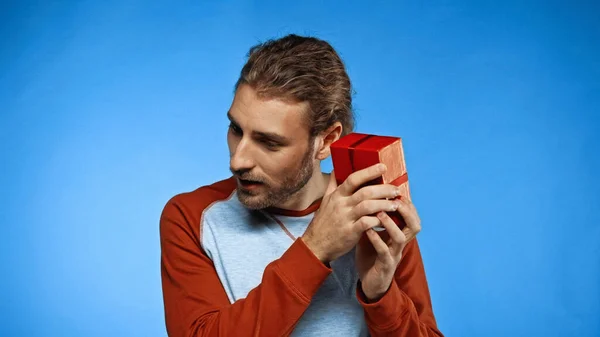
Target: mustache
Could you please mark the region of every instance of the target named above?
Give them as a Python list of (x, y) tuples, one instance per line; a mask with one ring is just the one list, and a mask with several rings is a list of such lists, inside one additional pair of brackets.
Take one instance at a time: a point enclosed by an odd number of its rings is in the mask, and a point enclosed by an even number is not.
[(250, 174), (246, 172), (242, 172), (234, 170), (230, 168), (230, 170), (234, 176), (241, 180), (250, 181), (260, 183), (265, 183), (265, 180), (259, 177)]

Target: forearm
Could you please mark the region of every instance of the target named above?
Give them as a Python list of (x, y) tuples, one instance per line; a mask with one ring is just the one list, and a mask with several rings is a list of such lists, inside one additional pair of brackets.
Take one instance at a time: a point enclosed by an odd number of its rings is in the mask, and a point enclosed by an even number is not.
[[(232, 304), (221, 302), (219, 306), (212, 303), (200, 303), (192, 298), (179, 298), (189, 304), (189, 314), (182, 316), (177, 314), (177, 303), (172, 307), (168, 308), (168, 315), (167, 327), (178, 332), (169, 335), (177, 337), (186, 337), (261, 336), (284, 336), (290, 334), (296, 324), (309, 305), (313, 296), (331, 271), (316, 258), (301, 241), (297, 241), (285, 252), (281, 258), (269, 264), (265, 270), (260, 284), (249, 292), (245, 298), (239, 300)], [(212, 283), (211, 288), (206, 288), (204, 284), (200, 284), (203, 293), (218, 292), (225, 293), (221, 285)]]
[(438, 330), (433, 318), (422, 314), (420, 315), (410, 297), (399, 288), (395, 279), (386, 293), (379, 299), (375, 302), (370, 302), (365, 296), (360, 289), (360, 282), (357, 288), (357, 297), (364, 309), (366, 322), (372, 337), (443, 337), (443, 334)]
[(366, 322), (373, 337), (391, 336), (396, 337), (429, 337), (433, 336), (444, 337), (437, 325), (432, 306), (428, 285), (417, 239), (415, 238), (405, 246), (402, 258), (395, 272), (394, 277), (389, 287), (382, 297), (371, 303), (361, 291), (361, 284), (357, 284), (357, 297), (364, 309)]

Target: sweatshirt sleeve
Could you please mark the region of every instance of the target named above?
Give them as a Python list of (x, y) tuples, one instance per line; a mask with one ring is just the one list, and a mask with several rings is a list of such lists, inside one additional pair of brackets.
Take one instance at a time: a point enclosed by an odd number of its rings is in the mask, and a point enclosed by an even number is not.
[(422, 259), (416, 237), (405, 247), (401, 261), (398, 266), (390, 288), (377, 302), (368, 303), (362, 290), (360, 282), (357, 286), (357, 297), (364, 309), (367, 324), (372, 337), (443, 337), (442, 332), (438, 329), (434, 315)]
[(167, 333), (170, 337), (273, 336), (285, 336), (290, 334), (309, 304), (311, 299), (331, 271), (315, 257), (301, 239), (297, 239), (285, 253), (266, 267), (260, 284), (249, 292), (246, 298), (230, 303), (212, 262), (201, 248), (199, 235), (194, 227), (200, 225), (184, 205), (173, 199), (166, 204), (160, 219), (161, 267), (162, 286)]

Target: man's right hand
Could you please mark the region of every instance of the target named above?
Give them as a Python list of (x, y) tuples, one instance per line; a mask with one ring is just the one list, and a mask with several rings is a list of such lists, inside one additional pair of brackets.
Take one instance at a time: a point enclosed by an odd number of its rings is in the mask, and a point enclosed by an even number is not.
[(360, 188), (364, 184), (382, 175), (385, 171), (385, 165), (377, 164), (353, 173), (340, 185), (336, 186), (334, 171), (330, 178), (330, 184), (323, 198), (319, 209), (301, 238), (313, 253), (324, 263), (328, 263), (350, 251), (358, 242), (363, 233), (367, 230), (380, 225), (380, 220), (375, 216), (379, 211), (388, 212), (395, 211), (398, 206), (394, 199), (400, 194), (399, 187), (389, 184), (370, 185)]

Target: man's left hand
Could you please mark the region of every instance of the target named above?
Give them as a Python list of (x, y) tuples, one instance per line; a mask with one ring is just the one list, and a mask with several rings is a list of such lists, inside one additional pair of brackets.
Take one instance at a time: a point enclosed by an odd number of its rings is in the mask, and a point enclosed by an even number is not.
[(365, 236), (361, 239), (356, 248), (356, 264), (363, 292), (369, 302), (374, 302), (381, 298), (388, 290), (392, 282), (397, 267), (402, 257), (402, 253), (406, 245), (420, 232), (421, 228), (420, 218), (414, 205), (405, 198), (397, 198), (398, 208), (397, 212), (402, 216), (407, 225), (401, 230), (395, 222), (384, 211), (376, 215), (386, 231), (378, 232), (372, 229), (367, 230)]

